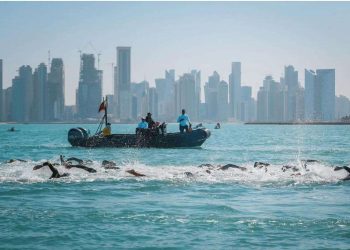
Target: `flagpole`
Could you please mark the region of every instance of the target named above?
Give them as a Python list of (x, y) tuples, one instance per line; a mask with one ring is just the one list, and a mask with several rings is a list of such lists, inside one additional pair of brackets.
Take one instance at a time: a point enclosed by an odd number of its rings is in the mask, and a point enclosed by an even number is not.
[(107, 121), (107, 108), (108, 104), (107, 100), (107, 96), (106, 95), (105, 104), (105, 125), (106, 127), (108, 122)]

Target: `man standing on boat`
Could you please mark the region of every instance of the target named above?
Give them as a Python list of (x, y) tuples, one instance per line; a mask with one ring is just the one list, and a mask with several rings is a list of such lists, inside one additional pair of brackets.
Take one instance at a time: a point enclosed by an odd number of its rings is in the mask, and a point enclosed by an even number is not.
[(189, 131), (189, 127), (191, 127), (191, 125), (190, 120), (187, 114), (186, 113), (185, 109), (182, 109), (182, 114), (178, 117), (177, 121), (179, 124), (179, 128), (181, 133), (183, 133), (185, 129), (187, 133)]
[(155, 123), (153, 119), (152, 118), (152, 114), (149, 112), (148, 112), (146, 117), (146, 121), (148, 124), (148, 128), (153, 128), (155, 125)]

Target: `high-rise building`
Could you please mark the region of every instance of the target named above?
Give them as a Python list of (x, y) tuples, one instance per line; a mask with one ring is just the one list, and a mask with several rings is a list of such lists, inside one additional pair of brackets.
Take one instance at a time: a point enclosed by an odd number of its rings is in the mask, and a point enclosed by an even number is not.
[(319, 69), (315, 72), (310, 70), (305, 70), (305, 92), (304, 96), (305, 110), (305, 119), (307, 120), (330, 121), (334, 120), (335, 116), (335, 69)]
[(33, 119), (34, 121), (43, 122), (45, 119), (45, 110), (43, 109), (47, 106), (45, 105), (48, 101), (47, 91), (48, 77), (46, 64), (42, 63), (35, 69), (33, 77), (34, 92), (33, 97), (35, 101), (34, 100), (33, 107)]
[(131, 47), (117, 47), (117, 88), (119, 91), (118, 95), (119, 107), (119, 115), (121, 121), (127, 121), (131, 119), (131, 102), (132, 104), (131, 97), (130, 87), (131, 81)]
[(285, 116), (286, 96), (286, 92), (283, 84), (280, 83), (273, 80), (272, 76), (266, 76), (263, 82), (263, 85), (258, 92), (257, 107), (257, 120), (264, 122), (280, 122), (284, 121)]
[(349, 98), (346, 97), (342, 95), (338, 96), (340, 97), (336, 97), (335, 110), (335, 118), (338, 120), (342, 120), (340, 119), (344, 117), (350, 115), (350, 102)]
[(292, 65), (288, 65), (290, 66), (285, 66), (284, 71), (284, 78), (285, 84), (287, 87), (287, 94), (288, 92), (287, 99), (287, 119), (288, 121), (292, 121), (296, 120), (297, 108), (297, 96), (299, 88), (300, 88), (298, 80), (298, 71), (296, 71)]
[(78, 91), (77, 92), (77, 108), (78, 116), (83, 119), (91, 118), (95, 118), (99, 117), (98, 108), (102, 100), (102, 71), (96, 69), (95, 64), (95, 58), (93, 54), (83, 54), (81, 57), (80, 75)]
[[(187, 114), (191, 117), (196, 117), (195, 116), (196, 110), (196, 99), (192, 97), (196, 96), (195, 95), (195, 80), (194, 76), (190, 73), (186, 73), (181, 76), (180, 77), (176, 84), (176, 89), (175, 93), (176, 99), (176, 106), (177, 114), (181, 113), (181, 109), (185, 109)], [(196, 119), (192, 118), (192, 121)]]
[(175, 71), (173, 70), (168, 70), (170, 71), (165, 71), (165, 78), (155, 79), (155, 82), (157, 94), (158, 111), (159, 119), (165, 121), (170, 121), (174, 119), (175, 117), (175, 102), (174, 98), (175, 94)]
[(242, 86), (241, 89), (241, 120), (245, 122), (250, 122), (255, 120), (255, 103), (253, 98), (252, 97), (252, 87), (248, 86)]
[(231, 115), (230, 116), (235, 120), (239, 120), (241, 119), (240, 114), (241, 104), (240, 106), (241, 100), (240, 101), (241, 95), (241, 62), (232, 62), (231, 75), (230, 73), (229, 80), (229, 95), (230, 111)]
[[(158, 119), (158, 106), (159, 108), (158, 101), (158, 97), (156, 88), (152, 87), (150, 88), (149, 89), (149, 96), (148, 101), (149, 99), (149, 106), (148, 104), (149, 110), (150, 113), (151, 111), (153, 119)], [(169, 99), (171, 99), (170, 97)]]
[(12, 93), (11, 104), (12, 120), (18, 122), (30, 122), (32, 117), (33, 99), (33, 84), (32, 67), (28, 66), (21, 66), (19, 69), (19, 75), (14, 78), (12, 82)]
[(62, 58), (53, 58), (51, 62), (50, 72), (48, 75), (47, 87), (46, 89), (47, 93), (47, 97), (44, 102), (46, 103), (45, 107), (46, 111), (45, 119), (49, 121), (56, 120), (60, 120), (63, 118), (64, 110), (64, 93), (65, 83), (64, 66)]
[(11, 105), (12, 101), (11, 102), (12, 94), (12, 87), (9, 87), (3, 91), (3, 95), (4, 111), (4, 121), (13, 121), (11, 109)]
[(217, 110), (218, 116), (217, 114), (218, 120), (219, 121), (227, 121), (229, 116), (229, 105), (228, 101), (229, 91), (228, 83), (224, 81), (220, 81), (219, 85), (218, 86), (218, 102), (217, 107), (218, 105), (218, 112)]
[(149, 99), (148, 101), (149, 93), (149, 84), (147, 81), (143, 81), (139, 83), (131, 83), (132, 106), (132, 119), (136, 121), (137, 121), (142, 117), (146, 116), (147, 112), (149, 112)]
[(307, 121), (311, 121), (316, 119), (316, 91), (315, 93), (316, 87), (316, 74), (314, 71), (305, 69), (305, 92), (304, 96), (305, 112), (305, 120)]
[(320, 69), (316, 70), (317, 77), (316, 78), (317, 84), (321, 91), (320, 98), (321, 96), (321, 102), (320, 100), (321, 108), (321, 120), (326, 121), (333, 121), (335, 117), (335, 69)]
[(1, 58), (0, 61), (0, 121), (3, 121), (5, 117), (4, 112), (5, 112), (4, 103), (4, 99), (3, 95), (4, 97), (3, 90), (3, 62)]
[(199, 108), (201, 101), (201, 71), (196, 70), (192, 70), (191, 73), (193, 76), (195, 80), (195, 97), (194, 95), (195, 101), (195, 112), (192, 118), (194, 120), (198, 120), (199, 114)]
[(267, 122), (268, 120), (268, 90), (263, 86), (262, 88), (261, 86), (257, 94), (257, 121), (262, 122)]
[(218, 108), (219, 96), (219, 92), (220, 76), (215, 70), (212, 75), (208, 77), (208, 82), (205, 83), (204, 90), (206, 107), (207, 119), (214, 121), (218, 120), (219, 116), (218, 112), (219, 106)]

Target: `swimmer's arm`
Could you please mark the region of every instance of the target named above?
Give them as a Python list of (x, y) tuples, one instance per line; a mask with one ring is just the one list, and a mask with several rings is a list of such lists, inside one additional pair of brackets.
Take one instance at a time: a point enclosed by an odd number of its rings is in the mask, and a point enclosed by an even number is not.
[(86, 171), (91, 173), (95, 173), (98, 172), (94, 169), (83, 165), (70, 165), (70, 167), (73, 167), (85, 170)]

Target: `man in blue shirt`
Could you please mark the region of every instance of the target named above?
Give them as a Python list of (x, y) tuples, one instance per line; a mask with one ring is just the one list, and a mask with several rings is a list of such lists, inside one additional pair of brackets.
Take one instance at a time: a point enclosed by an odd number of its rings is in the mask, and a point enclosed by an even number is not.
[(145, 118), (142, 117), (141, 120), (141, 122), (139, 123), (137, 128), (142, 129), (147, 129), (148, 128), (148, 124), (145, 119)]
[(191, 126), (190, 120), (187, 114), (185, 114), (185, 109), (182, 109), (182, 115), (179, 116), (177, 120), (178, 124), (179, 122), (180, 128), (180, 132), (183, 133), (185, 129), (187, 133), (189, 129), (189, 126)]

